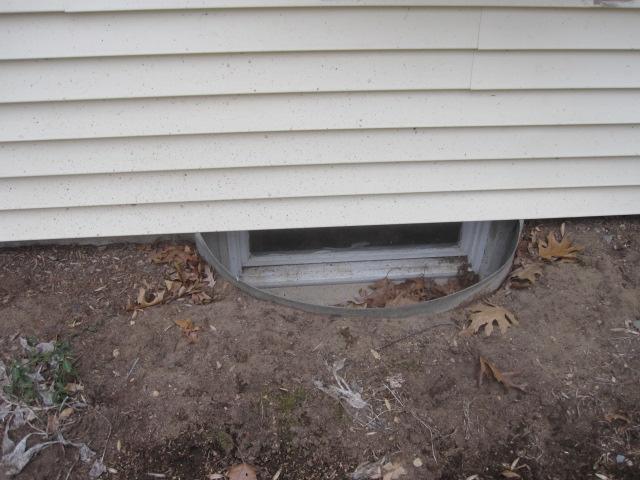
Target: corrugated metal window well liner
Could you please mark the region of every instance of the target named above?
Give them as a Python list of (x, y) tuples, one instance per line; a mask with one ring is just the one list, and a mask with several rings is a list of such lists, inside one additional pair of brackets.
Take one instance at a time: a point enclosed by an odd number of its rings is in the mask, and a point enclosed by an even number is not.
[[(522, 226), (520, 221), (481, 222), (335, 227), (322, 228), (199, 233), (195, 241), (202, 256), (224, 276), (241, 289), (257, 297), (316, 313), (379, 317), (402, 316), (447, 310), (497, 288), (509, 272)], [(377, 288), (419, 288), (422, 301), (414, 302), (393, 301), (386, 304), (370, 301)]]

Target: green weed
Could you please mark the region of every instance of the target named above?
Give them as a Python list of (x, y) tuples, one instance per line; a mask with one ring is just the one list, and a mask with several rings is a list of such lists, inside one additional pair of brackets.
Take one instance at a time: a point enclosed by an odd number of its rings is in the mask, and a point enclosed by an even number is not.
[(55, 341), (51, 350), (40, 351), (36, 348), (37, 340), (27, 338), (27, 346), (25, 350), (25, 357), (14, 360), (10, 363), (8, 374), (9, 384), (4, 388), (5, 392), (17, 400), (28, 405), (42, 404), (44, 396), (55, 405), (61, 404), (70, 394), (65, 388), (68, 384), (77, 382), (78, 376), (75, 368), (70, 345), (66, 342)]

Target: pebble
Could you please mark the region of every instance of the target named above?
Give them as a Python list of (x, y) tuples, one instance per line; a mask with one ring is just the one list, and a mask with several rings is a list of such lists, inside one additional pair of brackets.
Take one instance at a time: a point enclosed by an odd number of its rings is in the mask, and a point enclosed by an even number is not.
[(413, 465), (417, 468), (421, 467), (423, 464), (422, 460), (418, 457), (416, 457), (413, 461)]
[(152, 392), (152, 396), (155, 397), (159, 397), (160, 394), (159, 391), (155, 390)]
[(619, 453), (616, 457), (616, 462), (617, 464), (621, 464), (625, 462), (625, 456), (620, 454)]

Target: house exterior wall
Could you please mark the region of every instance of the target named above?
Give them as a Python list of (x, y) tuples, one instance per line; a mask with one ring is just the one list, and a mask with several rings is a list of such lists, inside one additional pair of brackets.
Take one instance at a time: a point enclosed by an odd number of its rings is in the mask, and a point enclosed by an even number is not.
[(379, 0), (126, 0), (0, 0), (0, 241), (330, 226), (627, 214), (640, 214), (640, 1), (540, 0), (383, 1)]

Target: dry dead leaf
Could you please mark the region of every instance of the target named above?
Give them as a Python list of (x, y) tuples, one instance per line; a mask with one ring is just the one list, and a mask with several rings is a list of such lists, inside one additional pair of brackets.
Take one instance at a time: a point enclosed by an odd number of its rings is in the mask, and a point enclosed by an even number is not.
[(197, 255), (192, 247), (187, 245), (183, 246), (178, 245), (174, 246), (170, 246), (155, 254), (152, 259), (154, 263), (158, 263), (160, 264), (177, 262), (184, 263), (195, 260)]
[(383, 465), (382, 469), (383, 473), (382, 478), (384, 480), (396, 480), (403, 476), (407, 474), (407, 472), (401, 464), (395, 463), (390, 462)]
[(525, 288), (531, 285), (536, 282), (538, 277), (542, 275), (542, 267), (538, 265), (533, 264), (531, 265), (523, 266), (513, 271), (510, 276), (511, 282), (511, 286), (515, 288)]
[(213, 288), (214, 288), (216, 282), (213, 270), (210, 265), (208, 265), (208, 264), (204, 266), (204, 272), (203, 281), (208, 287)]
[(200, 331), (200, 327), (194, 325), (191, 319), (181, 319), (174, 322), (181, 329), (182, 333), (187, 339), (191, 343), (195, 343), (197, 340), (197, 332)]
[(46, 431), (48, 435), (52, 435), (58, 432), (59, 426), (59, 416), (54, 413), (49, 413), (48, 417), (47, 418), (47, 426)]
[(505, 372), (501, 372), (492, 362), (481, 356), (479, 358), (480, 366), (480, 370), (478, 382), (481, 386), (485, 376), (494, 378), (497, 382), (502, 384), (507, 390), (511, 388), (525, 392), (525, 385), (520, 385), (513, 383), (508, 377), (513, 374)]
[(558, 242), (554, 233), (553, 232), (549, 232), (546, 243), (538, 239), (538, 253), (541, 258), (547, 261), (577, 261), (577, 254), (584, 250), (583, 246), (574, 245), (568, 237), (563, 237), (560, 242)]
[(519, 324), (517, 319), (513, 313), (501, 307), (490, 304), (480, 303), (471, 307), (469, 316), (471, 323), (466, 329), (462, 330), (461, 335), (468, 336), (475, 334), (484, 326), (485, 336), (490, 336), (493, 330), (493, 323), (496, 322), (502, 334), (504, 334), (510, 326)]
[(216, 282), (214, 270), (208, 265), (204, 263), (192, 246), (171, 246), (155, 253), (152, 259), (153, 263), (167, 265), (166, 277), (163, 281), (163, 288), (154, 293), (150, 292), (151, 288), (145, 281), (145, 288), (140, 288), (135, 303), (127, 304), (127, 311), (133, 311), (133, 319), (139, 311), (145, 308), (187, 297), (195, 304), (206, 304), (214, 301), (213, 294), (213, 288)]
[(513, 471), (509, 470), (505, 470), (501, 472), (501, 474), (504, 478), (517, 479), (523, 478), (519, 474)]
[(165, 292), (162, 290), (158, 292), (149, 292), (144, 288), (141, 287), (138, 292), (137, 301), (135, 308), (147, 308), (152, 306), (157, 305), (163, 302)]
[(631, 424), (631, 419), (628, 417), (622, 414), (614, 413), (608, 413), (604, 416), (606, 421), (611, 423), (617, 420), (619, 420), (627, 424)]
[(80, 392), (84, 390), (84, 386), (76, 383), (67, 383), (64, 388), (64, 390), (68, 393), (75, 393)]
[(245, 463), (241, 463), (233, 466), (229, 468), (227, 472), (227, 476), (229, 480), (257, 480), (256, 470), (251, 466)]
[(378, 280), (367, 288), (360, 290), (360, 297), (348, 303), (352, 306), (366, 308), (400, 307), (434, 299), (442, 297), (468, 287), (478, 281), (477, 275), (469, 269), (468, 265), (462, 265), (456, 277), (448, 280), (444, 283), (439, 283), (434, 280), (422, 277), (409, 279), (396, 283), (386, 278)]
[(64, 409), (63, 409), (60, 414), (59, 417), (60, 420), (63, 420), (69, 418), (75, 411), (72, 407), (68, 407)]

